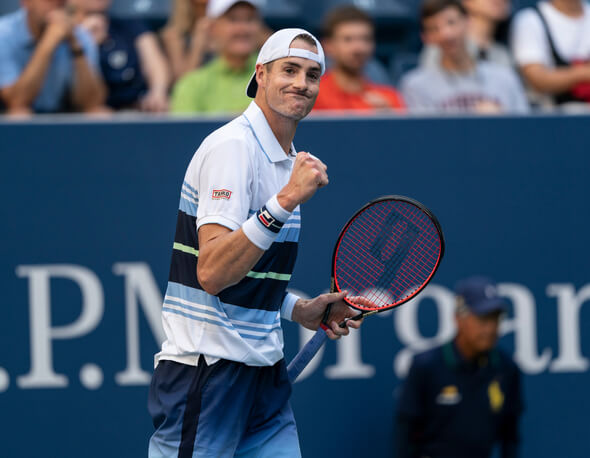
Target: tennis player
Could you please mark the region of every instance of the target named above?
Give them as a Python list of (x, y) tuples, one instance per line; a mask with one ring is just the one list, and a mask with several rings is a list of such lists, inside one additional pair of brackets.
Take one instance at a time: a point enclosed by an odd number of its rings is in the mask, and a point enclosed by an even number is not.
[[(284, 29), (273, 34), (262, 47), (247, 92), (254, 100), (242, 115), (215, 131), (202, 142), (190, 163), (183, 182), (168, 286), (163, 307), (163, 323), (167, 338), (155, 359), (156, 368), (151, 384), (148, 407), (156, 429), (149, 444), (149, 457), (299, 457), (300, 452), (295, 422), (289, 402), (291, 390), (283, 357), (283, 339), (280, 318), (293, 320), (310, 329), (318, 328), (328, 303), (333, 303), (327, 335), (333, 340), (349, 333), (348, 329), (339, 327), (337, 323), (356, 314), (342, 300), (346, 293), (323, 294), (308, 301), (286, 292), (295, 261), (301, 222), (300, 205), (312, 197), (318, 189), (328, 184), (326, 165), (308, 152), (297, 152), (292, 144), (298, 122), (310, 112), (318, 95), (320, 78), (325, 70), (324, 53), (318, 40), (303, 29)], [(358, 328), (359, 322), (349, 321), (348, 326)]]

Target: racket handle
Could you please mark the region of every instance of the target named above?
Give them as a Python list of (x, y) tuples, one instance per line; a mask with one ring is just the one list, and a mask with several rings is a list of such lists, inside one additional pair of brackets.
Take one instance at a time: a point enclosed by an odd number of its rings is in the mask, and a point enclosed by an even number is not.
[(288, 376), (291, 383), (294, 383), (297, 378), (325, 342), (327, 338), (326, 332), (321, 326), (315, 334), (298, 353), (289, 364), (287, 368)]

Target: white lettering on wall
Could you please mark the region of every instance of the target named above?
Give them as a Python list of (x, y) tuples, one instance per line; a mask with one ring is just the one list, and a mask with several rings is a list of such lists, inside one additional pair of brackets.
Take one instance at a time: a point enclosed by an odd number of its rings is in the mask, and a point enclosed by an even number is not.
[(577, 295), (573, 284), (550, 284), (546, 287), (548, 296), (557, 298), (558, 316), (558, 322), (559, 350), (558, 357), (552, 361), (550, 368), (551, 372), (583, 372), (587, 370), (589, 366), (589, 360), (581, 355), (580, 322), (580, 311), (582, 304), (590, 299), (590, 285), (586, 285), (580, 289)]
[[(415, 298), (394, 311), (394, 327), (400, 341), (405, 347), (398, 352), (394, 360), (394, 371), (398, 378), (405, 377), (411, 364), (413, 356), (417, 353), (425, 351), (451, 339), (455, 332), (454, 309), (454, 294), (447, 289), (441, 286), (430, 284)], [(418, 321), (418, 312), (420, 304), (424, 299), (431, 299), (436, 304), (438, 315), (438, 332), (432, 337), (424, 337), (419, 330)]]
[[(56, 373), (53, 368), (52, 340), (71, 339), (85, 335), (94, 329), (102, 319), (104, 308), (104, 300), (102, 287), (100, 281), (94, 273), (85, 267), (65, 264), (63, 265), (25, 265), (16, 267), (16, 276), (29, 279), (30, 340), (31, 346), (31, 368), (28, 374), (17, 377), (17, 385), (21, 388), (51, 388), (66, 387), (69, 381), (65, 375)], [(80, 287), (81, 295), (81, 311), (79, 317), (72, 323), (61, 326), (51, 326), (51, 305), (50, 278), (61, 278), (73, 281)]]
[(537, 343), (535, 301), (533, 296), (529, 289), (521, 285), (512, 283), (503, 283), (498, 285), (498, 294), (510, 300), (513, 305), (514, 313), (513, 318), (505, 318), (501, 325), (500, 334), (503, 335), (513, 332), (515, 335), (515, 351), (514, 358), (517, 363), (524, 372), (530, 374), (536, 374), (546, 370), (552, 355), (551, 349), (547, 348), (543, 350), (542, 354), (538, 355), (537, 350)]
[(151, 377), (151, 367), (149, 372), (142, 370), (140, 362), (139, 313), (139, 308), (142, 308), (151, 330), (157, 342), (160, 346), (165, 337), (161, 319), (162, 295), (154, 279), (149, 265), (145, 263), (115, 263), (112, 271), (117, 275), (125, 276), (126, 345), (127, 365), (125, 370), (116, 374), (115, 379), (119, 385), (136, 385), (149, 384)]

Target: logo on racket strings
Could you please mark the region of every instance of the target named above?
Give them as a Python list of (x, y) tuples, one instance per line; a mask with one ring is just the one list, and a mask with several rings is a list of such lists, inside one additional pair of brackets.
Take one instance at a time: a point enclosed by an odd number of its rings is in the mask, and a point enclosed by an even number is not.
[[(385, 219), (380, 232), (370, 248), (371, 255), (383, 263), (385, 267), (377, 281), (376, 286), (386, 288), (391, 284), (406, 257), (416, 241), (420, 233), (420, 229), (402, 215), (392, 209)], [(401, 224), (405, 224), (405, 229), (402, 233), (396, 248), (391, 255), (387, 257), (388, 253), (384, 250), (394, 233), (393, 228)]]

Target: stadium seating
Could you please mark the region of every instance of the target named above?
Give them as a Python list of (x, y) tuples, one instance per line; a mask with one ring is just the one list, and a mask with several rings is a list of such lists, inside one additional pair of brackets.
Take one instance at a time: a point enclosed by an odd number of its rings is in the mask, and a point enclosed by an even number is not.
[(151, 20), (154, 19), (160, 19), (165, 20), (168, 16), (171, 10), (172, 0), (117, 0), (112, 2), (111, 11), (112, 15), (117, 17), (132, 18), (139, 18)]
[(262, 14), (266, 22), (271, 28), (276, 29), (287, 27), (301, 27), (306, 23), (304, 9), (301, 1), (297, 0), (260, 0)]

